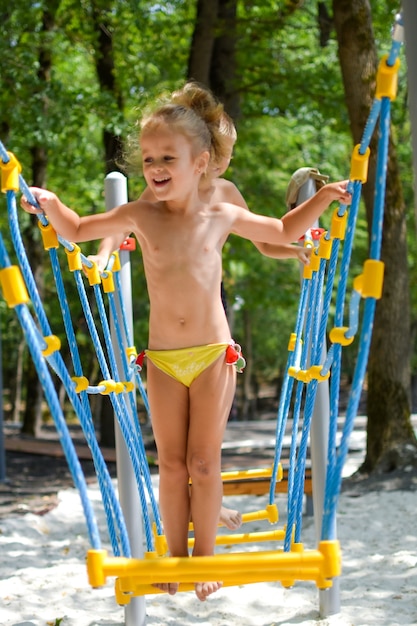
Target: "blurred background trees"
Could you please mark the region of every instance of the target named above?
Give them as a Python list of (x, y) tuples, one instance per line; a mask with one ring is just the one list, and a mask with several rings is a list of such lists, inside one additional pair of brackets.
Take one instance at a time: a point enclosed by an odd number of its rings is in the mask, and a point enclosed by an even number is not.
[[(122, 145), (147, 102), (166, 90), (174, 90), (190, 77), (208, 85), (221, 100), (237, 125), (238, 140), (227, 176), (236, 183), (252, 210), (279, 216), (285, 212), (285, 192), (292, 173), (301, 166), (317, 167), (332, 180), (349, 177), (351, 147), (358, 142), (372, 100), (378, 59), (391, 48), (390, 33), (400, 2), (389, 0), (370, 4), (367, 0), (332, 0), (305, 3), (301, 0), (174, 0), (158, 3), (141, 0), (16, 0), (1, 9), (0, 139), (19, 157), (26, 182), (57, 190), (64, 201), (82, 213), (102, 211), (104, 174), (119, 168)], [(394, 106), (383, 253), (387, 267), (386, 284), (389, 295), (378, 304), (368, 383), (368, 429), (377, 445), (368, 450), (368, 466), (373, 467), (390, 447), (413, 438), (410, 428), (411, 380), (417, 371), (416, 340), (417, 301), (410, 284), (416, 284), (416, 235), (405, 61), (402, 56), (398, 96)], [(224, 276), (235, 339), (250, 349), (250, 380), (242, 381), (237, 406), (239, 419), (256, 418), (262, 408), (258, 390), (270, 389), (275, 403), (287, 356), (288, 339), (295, 321), (299, 292), (299, 266), (292, 260), (278, 262), (261, 256), (251, 243), (231, 237), (225, 247)], [(42, 418), (40, 389), (12, 311), (0, 300), (6, 416), (22, 421), (25, 432), (35, 434)], [(59, 335), (62, 323), (50, 271), (33, 218), (22, 214), (22, 231), (53, 329)], [(135, 327), (135, 343), (138, 349), (146, 345), (148, 304), (140, 257), (136, 252), (133, 264)], [(372, 213), (373, 167), (359, 218), (351, 277), (360, 273), (368, 248), (367, 223)], [(96, 364), (82, 325), (78, 325), (78, 341), (84, 346), (85, 371), (95, 372)], [(144, 187), (140, 173), (129, 177), (129, 197), (136, 198)], [(344, 378), (349, 384), (356, 352), (355, 344), (344, 359)], [(7, 232), (5, 211), (0, 213), (1, 232)], [(82, 314), (74, 298), (73, 315), (78, 320)], [(83, 247), (85, 253), (96, 250), (96, 243)], [(322, 219), (326, 228), (330, 213)]]

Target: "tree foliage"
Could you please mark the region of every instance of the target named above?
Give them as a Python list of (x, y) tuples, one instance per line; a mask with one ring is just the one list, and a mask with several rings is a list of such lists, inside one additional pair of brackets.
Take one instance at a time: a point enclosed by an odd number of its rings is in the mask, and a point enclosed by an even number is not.
[[(227, 174), (238, 186), (252, 210), (280, 216), (285, 212), (285, 191), (292, 172), (304, 165), (316, 166), (333, 180), (348, 177), (353, 143), (338, 57), (338, 45), (331, 19), (331, 2), (297, 2), (293, 0), (193, 0), (172, 0), (158, 4), (147, 0), (43, 0), (31, 3), (18, 0), (1, 9), (3, 33), (0, 43), (2, 70), (0, 78), (0, 137), (22, 162), (24, 177), (31, 183), (31, 145), (43, 145), (48, 154), (47, 186), (59, 192), (64, 201), (82, 213), (103, 210), (103, 177), (106, 171), (103, 133), (126, 139), (143, 107), (163, 91), (179, 87), (190, 73), (204, 70), (189, 65), (197, 17), (203, 5), (208, 13), (200, 25), (216, 41), (210, 53), (217, 62), (206, 70), (229, 111), (235, 112), (238, 134), (234, 158)], [(269, 381), (280, 376), (286, 360), (288, 339), (295, 317), (299, 293), (299, 268), (294, 261), (275, 262), (262, 257), (251, 244), (231, 237), (224, 254), (225, 282), (234, 316), (235, 339), (244, 342), (245, 314), (250, 318), (256, 378)], [(403, 192), (407, 208), (409, 250), (415, 247), (412, 207), (411, 157), (404, 67), (401, 71), (399, 95), (393, 111)], [(372, 3), (375, 44), (380, 55), (389, 49), (391, 24), (399, 7), (394, 0)], [(147, 344), (147, 299), (140, 258), (134, 269), (135, 329), (135, 342), (139, 347)], [(97, 65), (103, 61), (102, 34), (111, 42), (114, 67), (109, 69), (114, 81), (107, 90), (101, 83)], [(52, 52), (51, 77), (46, 87), (40, 83), (38, 50), (46, 37)], [(352, 265), (360, 268), (367, 251), (366, 219), (362, 209)], [(12, 315), (1, 300), (3, 338), (7, 346), (15, 344), (19, 333)], [(233, 43), (234, 78), (225, 85), (214, 71)], [(59, 312), (54, 303), (49, 271), (45, 269), (48, 309), (53, 325), (59, 324)], [(42, 29), (43, 11), (56, 8), (55, 27), (50, 33)], [(144, 187), (140, 172), (129, 178), (129, 196), (136, 197)], [(415, 260), (409, 255), (411, 285), (416, 282)], [(12, 359), (7, 364), (6, 381), (12, 380), (15, 364)], [(216, 8), (223, 19), (210, 26), (210, 16)], [(416, 326), (417, 302), (412, 294), (412, 320)], [(5, 217), (2, 211), (0, 223), (4, 229)]]

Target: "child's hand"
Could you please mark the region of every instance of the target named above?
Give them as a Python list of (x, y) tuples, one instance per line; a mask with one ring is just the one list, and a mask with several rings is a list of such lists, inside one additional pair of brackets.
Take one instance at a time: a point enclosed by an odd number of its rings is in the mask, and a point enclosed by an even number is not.
[(96, 264), (98, 269), (101, 274), (105, 271), (109, 258), (107, 255), (102, 255), (98, 254), (96, 255), (89, 255), (87, 258), (92, 262)]
[(39, 208), (30, 203), (26, 197), (24, 196), (21, 197), (21, 206), (26, 212), (34, 214), (38, 214), (43, 212), (47, 213), (48, 209), (52, 204), (56, 205), (58, 202), (58, 198), (54, 193), (49, 191), (45, 189), (34, 187), (30, 187), (29, 189), (38, 203), (39, 204)]
[(298, 260), (305, 265), (309, 265), (311, 256), (313, 249), (311, 246), (306, 247), (302, 246), (296, 246)]
[(325, 193), (328, 193), (331, 197), (331, 201), (337, 201), (342, 204), (350, 205), (352, 200), (352, 194), (346, 190), (349, 182), (350, 181), (346, 180), (333, 183), (329, 183), (323, 186), (321, 190)]

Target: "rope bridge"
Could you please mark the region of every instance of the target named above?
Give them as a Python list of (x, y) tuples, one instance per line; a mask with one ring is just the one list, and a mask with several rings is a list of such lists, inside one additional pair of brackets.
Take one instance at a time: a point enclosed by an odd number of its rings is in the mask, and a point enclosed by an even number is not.
[[(74, 373), (71, 377), (60, 352), (61, 342), (51, 329), (30, 267), (20, 234), (16, 195), (20, 190), (33, 204), (37, 204), (22, 176), (19, 161), (0, 143), (2, 190), (6, 196), (9, 226), (18, 265), (11, 264), (3, 237), (0, 232), (0, 283), (6, 304), (15, 310), (34, 362), (76, 487), (79, 491), (91, 547), (87, 556), (88, 580), (93, 587), (103, 586), (109, 577), (116, 577), (115, 592), (118, 604), (128, 604), (133, 596), (160, 593), (152, 584), (179, 581), (181, 592), (194, 588), (194, 581), (218, 580), (220, 571), (224, 586), (276, 580), (289, 587), (297, 580), (311, 580), (321, 589), (329, 588), (341, 571), (341, 550), (335, 535), (335, 523), (343, 469), (366, 370), (376, 302), (381, 296), (384, 270), (380, 258), (387, 164), (391, 101), (395, 98), (402, 36), (402, 21), (400, 15), (393, 30), (391, 52), (380, 61), (375, 98), (361, 142), (353, 150), (349, 180), (352, 202), (350, 209), (340, 205), (333, 214), (330, 229), (322, 233), (316, 246), (308, 233), (304, 244), (314, 246), (310, 264), (304, 270), (296, 324), (289, 342), (287, 366), (277, 414), (275, 458), (271, 469), (224, 473), (223, 480), (248, 479), (268, 476), (270, 480), (269, 498), (265, 509), (243, 515), (243, 523), (263, 519), (275, 528), (266, 531), (217, 536), (216, 545), (269, 541), (281, 542), (276, 549), (253, 552), (241, 551), (207, 557), (177, 558), (166, 556), (167, 548), (151, 478), (138, 416), (135, 389), (139, 390), (145, 408), (149, 412), (146, 391), (135, 363), (137, 355), (127, 322), (120, 281), (120, 264), (118, 254), (113, 254), (105, 271), (101, 273), (76, 245), (56, 235), (44, 214), (39, 214), (39, 225), (45, 250), (49, 253)], [(144, 558), (132, 558), (124, 517), (96, 437), (89, 399), (94, 394), (108, 395), (131, 460), (141, 505), (146, 549)], [(330, 418), (327, 471), (320, 542), (315, 548), (306, 549), (302, 542), (302, 507), (308, 441), (318, 384), (330, 379)], [(362, 186), (367, 180), (370, 140), (379, 120), (379, 129), (376, 183), (370, 254), (363, 267), (363, 273), (355, 278), (349, 304), (348, 324), (344, 325), (348, 276)], [(54, 385), (52, 373), (58, 377), (78, 418), (94, 462), (106, 517), (112, 557), (104, 550), (86, 484)], [(75, 283), (103, 379), (93, 384), (84, 374), (62, 273), (62, 248)], [(359, 309), (362, 298), (364, 306), (356, 365), (340, 443), (336, 444), (342, 348), (353, 343), (359, 326)], [(288, 475), (288, 517), (286, 526), (280, 528), (275, 496), (276, 483), (282, 478), (281, 456), (284, 434), (292, 405), (292, 434)], [(330, 347), (323, 363), (331, 304), (335, 296), (334, 321), (329, 334)], [(115, 354), (106, 308), (106, 301), (111, 314), (119, 348)], [(93, 296), (99, 319), (95, 321), (89, 296)], [(339, 265), (336, 293), (334, 286)]]

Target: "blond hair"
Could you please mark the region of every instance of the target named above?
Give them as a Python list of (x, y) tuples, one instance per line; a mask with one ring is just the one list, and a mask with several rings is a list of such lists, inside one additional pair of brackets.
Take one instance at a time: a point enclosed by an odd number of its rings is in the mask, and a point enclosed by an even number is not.
[(211, 137), (211, 160), (217, 162), (224, 158), (228, 157), (230, 153), (230, 144), (228, 140), (232, 139), (235, 142), (237, 138), (237, 134), (235, 126), (232, 119), (224, 110), (223, 104), (219, 102), (212, 92), (207, 88), (194, 81), (189, 81), (180, 89), (172, 93), (171, 98), (171, 102), (190, 108), (198, 114), (208, 127)]
[(207, 125), (202, 118), (191, 108), (169, 101), (161, 96), (154, 105), (147, 108), (140, 120), (136, 122), (134, 131), (128, 136), (124, 158), (129, 173), (142, 169), (142, 154), (140, 144), (140, 139), (147, 134), (159, 130), (164, 124), (174, 131), (182, 134), (190, 142), (193, 157), (207, 150), (211, 156), (212, 144), (211, 134)]
[(175, 103), (168, 103), (161, 105), (142, 117), (140, 124), (140, 136), (142, 137), (146, 134), (157, 130), (163, 125), (168, 125), (172, 130), (182, 134), (188, 139), (191, 145), (194, 156), (196, 156), (205, 150), (211, 151), (211, 136), (208, 128), (201, 117), (192, 109)]
[(181, 133), (189, 140), (195, 157), (199, 152), (206, 150), (210, 151), (210, 160), (216, 163), (223, 159), (230, 157), (230, 138), (235, 142), (237, 138), (237, 133), (232, 118), (224, 111), (224, 107), (217, 99), (210, 90), (194, 81), (189, 81), (182, 88), (171, 93), (165, 93), (145, 109), (140, 120), (136, 123), (134, 131), (128, 136), (125, 150), (124, 159), (127, 171), (132, 172), (142, 169), (142, 158), (140, 146), (140, 137), (146, 133), (157, 129), (163, 124), (167, 124), (174, 130)]

